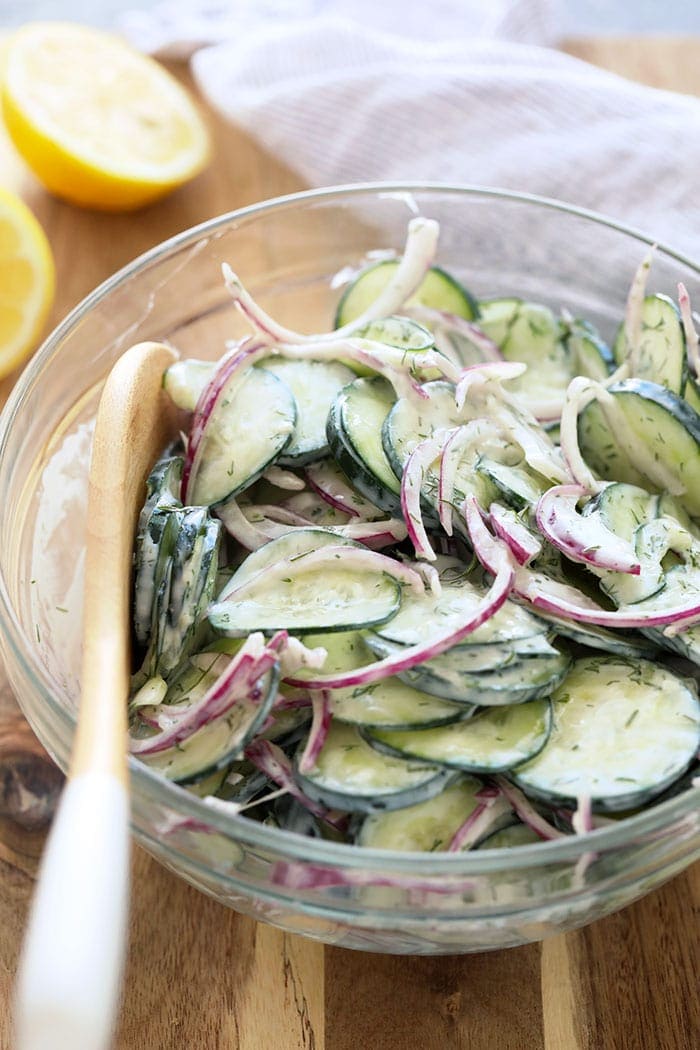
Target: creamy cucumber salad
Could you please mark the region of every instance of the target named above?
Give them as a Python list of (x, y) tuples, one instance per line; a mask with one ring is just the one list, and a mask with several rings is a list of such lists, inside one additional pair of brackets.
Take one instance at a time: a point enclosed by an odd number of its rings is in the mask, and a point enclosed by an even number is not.
[(301, 834), (393, 850), (451, 851), (520, 845), (585, 832), (693, 786), (700, 740), (700, 708), (694, 675), (700, 658), (700, 355), (688, 294), (680, 285), (678, 301), (645, 292), (651, 257), (637, 271), (611, 347), (586, 320), (516, 297), (478, 298), (439, 265), (437, 223), (421, 217), (411, 221), (403, 255), (370, 263), (345, 287), (331, 331), (303, 336), (266, 315), (227, 266), (223, 278), (251, 334), (227, 347), (217, 363), (180, 359), (164, 376), (165, 389), (189, 420), (187, 429), (152, 469), (135, 542), (133, 619), (138, 661), (130, 704), (130, 748), (140, 761), (221, 809)]

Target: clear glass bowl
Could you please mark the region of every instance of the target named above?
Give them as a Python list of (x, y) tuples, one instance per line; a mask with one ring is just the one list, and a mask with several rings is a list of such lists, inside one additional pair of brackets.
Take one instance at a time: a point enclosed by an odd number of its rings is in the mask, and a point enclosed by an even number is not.
[[(243, 333), (219, 275), (222, 261), (229, 261), (268, 310), (287, 324), (311, 331), (330, 327), (344, 268), (359, 265), (372, 251), (401, 248), (409, 218), (418, 212), (441, 221), (439, 261), (479, 296), (519, 294), (586, 316), (610, 338), (622, 313), (630, 278), (651, 240), (614, 222), (553, 201), (474, 187), (372, 185), (298, 194), (224, 215), (171, 239), (126, 267), (89, 296), (48, 339), (15, 388), (0, 422), (0, 607), (2, 646), (10, 680), (25, 714), (48, 751), (65, 769), (74, 728), (80, 627), (80, 575), (89, 426), (104, 377), (122, 350), (142, 339), (170, 340), (184, 355), (217, 357), (225, 338)], [(197, 798), (132, 761), (133, 827), (137, 840), (170, 869), (226, 905), (283, 928), (346, 947), (397, 953), (459, 953), (516, 945), (583, 924), (622, 907), (685, 868), (700, 853), (699, 791), (688, 791), (645, 812), (582, 837), (518, 848), (451, 855), (375, 851), (303, 838), (215, 812)], [(653, 289), (673, 294), (678, 279), (697, 289), (700, 267), (669, 249), (658, 248), (653, 269)]]

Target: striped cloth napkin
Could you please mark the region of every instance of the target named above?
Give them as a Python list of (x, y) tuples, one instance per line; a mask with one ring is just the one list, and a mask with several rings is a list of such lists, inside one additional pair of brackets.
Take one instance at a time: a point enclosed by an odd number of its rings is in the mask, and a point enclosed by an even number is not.
[(153, 10), (123, 14), (120, 27), (141, 49), (162, 55), (191, 55), (192, 69), (201, 91), (223, 115), (247, 131), (315, 186), (377, 179), (479, 183), (553, 196), (615, 216), (688, 253), (700, 255), (700, 100), (635, 84), (554, 50), (557, 28), (555, 0), (432, 0), (429, 7), (390, 0), (352, 0), (239, 0), (235, 5), (201, 0), (166, 0)]

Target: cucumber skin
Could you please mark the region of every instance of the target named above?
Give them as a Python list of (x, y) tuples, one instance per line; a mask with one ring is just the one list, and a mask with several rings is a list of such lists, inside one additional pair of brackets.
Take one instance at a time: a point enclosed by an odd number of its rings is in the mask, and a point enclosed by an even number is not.
[[(394, 267), (398, 264), (399, 259), (388, 259), (373, 263), (363, 269), (348, 286), (343, 293), (337, 305), (334, 320), (334, 328), (339, 328), (353, 321), (355, 317), (346, 315), (348, 300), (359, 284), (367, 274), (388, 265)], [(463, 311), (458, 315), (467, 320), (476, 320), (479, 316), (479, 305), (475, 297), (454, 277), (440, 266), (433, 266), (428, 269), (428, 274), (436, 274), (458, 293), (464, 302)], [(442, 308), (439, 303), (433, 302), (422, 304), (432, 306), (438, 309)], [(420, 294), (420, 288), (415, 294)]]
[(334, 401), (328, 416), (326, 432), (328, 444), (331, 454), (340, 468), (359, 493), (380, 509), (393, 516), (401, 517), (400, 482), (396, 479), (396, 492), (391, 492), (370, 469), (344, 436), (341, 415), (343, 407), (343, 390)]

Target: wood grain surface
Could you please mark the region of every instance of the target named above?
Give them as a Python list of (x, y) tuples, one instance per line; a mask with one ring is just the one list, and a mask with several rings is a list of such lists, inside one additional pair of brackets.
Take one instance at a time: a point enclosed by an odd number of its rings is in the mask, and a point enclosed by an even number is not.
[[(700, 905), (700, 870), (697, 866), (619, 914), (541, 944), (475, 956), (443, 958), (384, 957), (325, 947), (256, 923), (221, 907), (173, 877), (137, 847), (133, 859), (133, 894), (129, 956), (116, 1050), (509, 1050), (695, 1050), (700, 1044), (697, 975), (700, 963), (697, 916)], [(33, 179), (4, 140), (0, 140), (0, 183), (20, 191), (46, 229), (58, 264), (58, 292), (52, 322), (57, 321), (102, 279), (163, 238), (224, 210), (301, 188), (300, 178), (235, 129), (206, 114), (214, 132), (216, 153), (213, 165), (192, 184), (138, 215), (108, 216), (76, 210), (49, 197)], [(10, 1011), (13, 978), (43, 835), (38, 829), (49, 813), (61, 779), (20, 717), (0, 668), (0, 1050), (11, 1048)], [(700, 95), (699, 39), (570, 40), (567, 51), (637, 80)], [(0, 400), (8, 394), (14, 376), (0, 384)]]

